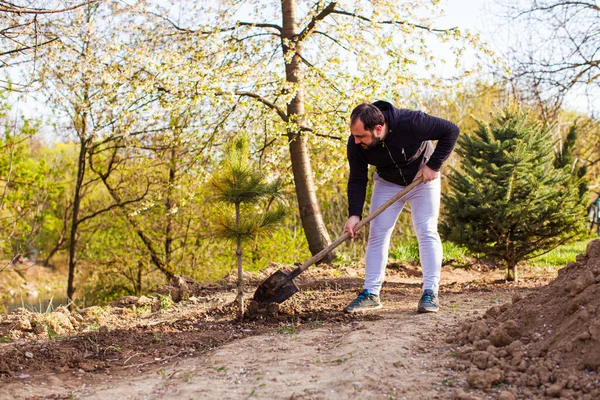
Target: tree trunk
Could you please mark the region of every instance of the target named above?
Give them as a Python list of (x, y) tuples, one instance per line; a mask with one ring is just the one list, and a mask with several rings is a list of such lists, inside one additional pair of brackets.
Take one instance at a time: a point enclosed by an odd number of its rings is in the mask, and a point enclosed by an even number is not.
[(138, 297), (142, 295), (142, 288), (143, 268), (143, 263), (140, 261), (138, 264), (137, 276), (136, 289), (136, 296), (138, 296)]
[(166, 212), (165, 242), (165, 262), (167, 265), (171, 265), (172, 253), (172, 242), (173, 218), (171, 213), (171, 209), (173, 206), (173, 186), (175, 181), (176, 169), (176, 155), (177, 157), (175, 146), (171, 150), (169, 168), (169, 172), (167, 192), (165, 204)]
[[(286, 81), (300, 86), (294, 97), (287, 107), (287, 113), (290, 123), (296, 123), (296, 128), (288, 128), (289, 147), (295, 186), (301, 220), (309, 246), (310, 251), (314, 255), (330, 244), (330, 239), (321, 214), (316, 194), (309, 154), (307, 137), (302, 134), (300, 129), (303, 125), (304, 107), (304, 99), (301, 75), (301, 48), (298, 42), (299, 30), (296, 21), (296, 0), (282, 0), (282, 14), (283, 18), (282, 25), (282, 46), (285, 59), (290, 52), (294, 53), (291, 61), (285, 64), (286, 74)], [(330, 260), (334, 255), (330, 253), (325, 261)]]
[(510, 263), (507, 268), (506, 273), (507, 271), (506, 277), (506, 281), (513, 282), (518, 282), (518, 278), (516, 264), (512, 263)]
[[(243, 320), (244, 310), (243, 282), (242, 249), (242, 244), (241, 239), (237, 238), (237, 247), (236, 251), (237, 261), (237, 270), (238, 276), (237, 285), (238, 293), (237, 297), (239, 305), (238, 316), (239, 320)], [(236, 226), (239, 230), (240, 221), (241, 219), (240, 210), (240, 204), (236, 204)]]
[(67, 297), (71, 307), (75, 290), (74, 283), (74, 277), (76, 269), (77, 259), (76, 249), (77, 245), (77, 233), (79, 221), (79, 212), (81, 201), (81, 191), (85, 174), (87, 149), (86, 130), (86, 115), (84, 114), (81, 121), (80, 144), (79, 154), (77, 166), (77, 175), (74, 195), (73, 196), (73, 208), (71, 222), (69, 249), (69, 256), (68, 261), (69, 267), (68, 274)]

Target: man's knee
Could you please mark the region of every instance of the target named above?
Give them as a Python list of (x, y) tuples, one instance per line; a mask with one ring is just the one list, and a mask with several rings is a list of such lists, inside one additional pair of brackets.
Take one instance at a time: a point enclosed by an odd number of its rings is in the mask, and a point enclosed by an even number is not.
[(426, 221), (414, 225), (415, 231), (417, 237), (430, 238), (439, 238), (437, 217), (435, 220)]

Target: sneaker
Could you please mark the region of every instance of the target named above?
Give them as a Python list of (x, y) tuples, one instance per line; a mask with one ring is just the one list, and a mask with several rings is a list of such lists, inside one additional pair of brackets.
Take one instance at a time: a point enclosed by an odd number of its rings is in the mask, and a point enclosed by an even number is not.
[(439, 312), (439, 299), (437, 295), (430, 289), (426, 289), (423, 293), (418, 305), (418, 313), (424, 313)]
[(344, 313), (355, 313), (369, 311), (378, 309), (383, 307), (380, 301), (379, 296), (372, 294), (366, 289), (363, 289), (359, 294), (357, 298), (344, 308)]

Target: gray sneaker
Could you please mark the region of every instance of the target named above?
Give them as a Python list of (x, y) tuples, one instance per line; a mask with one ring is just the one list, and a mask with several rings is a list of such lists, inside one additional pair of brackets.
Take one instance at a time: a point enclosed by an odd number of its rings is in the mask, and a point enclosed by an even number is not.
[(366, 289), (363, 289), (359, 294), (357, 298), (344, 308), (344, 313), (356, 313), (379, 309), (383, 307), (380, 301), (379, 296), (372, 294)]
[(430, 313), (439, 311), (439, 299), (437, 295), (431, 289), (426, 289), (423, 293), (418, 305), (418, 313)]

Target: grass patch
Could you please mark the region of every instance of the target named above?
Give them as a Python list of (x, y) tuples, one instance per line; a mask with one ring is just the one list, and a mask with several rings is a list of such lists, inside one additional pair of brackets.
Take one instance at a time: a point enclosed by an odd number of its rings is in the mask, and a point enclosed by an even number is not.
[[(399, 243), (399, 244), (390, 250), (390, 257), (394, 259), (397, 262), (403, 264), (419, 264), (419, 251), (417, 239), (410, 239)], [(464, 247), (447, 241), (442, 241), (443, 253), (443, 264), (451, 263), (454, 264), (466, 264), (472, 256), (468, 250)]]
[(165, 310), (171, 307), (174, 303), (171, 298), (171, 296), (167, 296), (161, 295), (159, 293), (160, 309), (161, 311)]
[(284, 334), (288, 334), (292, 335), (297, 333), (296, 327), (295, 324), (291, 323), (293, 324), (286, 324), (284, 325), (276, 331), (277, 333)]
[(527, 261), (527, 265), (539, 267), (546, 267), (561, 268), (565, 266), (570, 262), (574, 261), (577, 254), (585, 254), (587, 245), (592, 238), (588, 238), (581, 241), (571, 243), (560, 246), (553, 250), (547, 253)]
[[(587, 245), (594, 237), (590, 237), (577, 242), (570, 243), (560, 246), (553, 250), (547, 253), (526, 261), (525, 264), (530, 267), (553, 268), (561, 268), (565, 266), (570, 262), (574, 261), (577, 254), (585, 254)], [(416, 239), (413, 239), (400, 242), (396, 247), (390, 249), (390, 257), (396, 262), (403, 264), (419, 264), (419, 258), (418, 243)], [(463, 265), (469, 264), (471, 259), (477, 258), (464, 247), (447, 241), (442, 241), (443, 249), (443, 264)]]
[(418, 243), (416, 239), (401, 242), (389, 252), (391, 258), (400, 263), (407, 264), (417, 264), (419, 261), (419, 256)]

